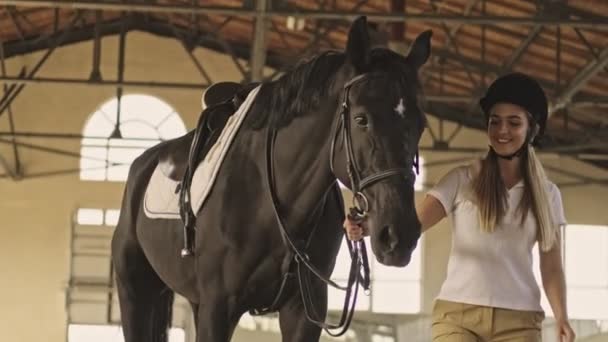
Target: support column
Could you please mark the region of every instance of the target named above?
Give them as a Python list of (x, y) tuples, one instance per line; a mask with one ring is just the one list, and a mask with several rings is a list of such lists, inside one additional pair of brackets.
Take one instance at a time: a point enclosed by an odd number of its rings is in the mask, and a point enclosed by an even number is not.
[(269, 20), (264, 15), (269, 8), (269, 0), (257, 0), (256, 7), (256, 15), (254, 27), (254, 32), (253, 43), (251, 49), (250, 72), (248, 80), (254, 82), (263, 80), (263, 70), (266, 63), (266, 59), (267, 37), (269, 25)]

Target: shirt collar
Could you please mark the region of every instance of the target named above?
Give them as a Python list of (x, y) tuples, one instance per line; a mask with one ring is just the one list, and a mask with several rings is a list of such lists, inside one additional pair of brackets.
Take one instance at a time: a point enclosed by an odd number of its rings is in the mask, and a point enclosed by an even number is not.
[(514, 185), (511, 189), (508, 190), (510, 190), (518, 188), (523, 188), (524, 186), (524, 181), (523, 179), (521, 180)]

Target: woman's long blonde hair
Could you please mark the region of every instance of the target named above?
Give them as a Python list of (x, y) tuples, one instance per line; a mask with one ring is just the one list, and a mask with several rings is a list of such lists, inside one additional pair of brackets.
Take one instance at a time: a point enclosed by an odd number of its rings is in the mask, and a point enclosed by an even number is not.
[[(547, 192), (548, 181), (542, 165), (536, 154), (532, 145), (527, 144), (527, 149), (522, 155), (521, 165), (524, 184), (524, 192), (517, 211), (521, 216), (521, 225), (531, 210), (537, 225), (537, 234), (540, 247), (542, 251), (549, 251), (557, 241), (558, 233), (557, 224), (553, 219), (551, 201)], [(478, 172), (473, 178), (472, 187), (474, 198), (478, 208), (481, 231), (493, 232), (506, 213), (507, 189), (501, 177), (496, 153), (491, 148), (486, 157), (481, 163), (481, 167)]]

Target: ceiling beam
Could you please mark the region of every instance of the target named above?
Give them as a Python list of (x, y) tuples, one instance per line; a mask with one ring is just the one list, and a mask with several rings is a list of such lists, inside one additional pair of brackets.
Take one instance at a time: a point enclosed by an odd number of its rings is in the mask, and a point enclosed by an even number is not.
[(114, 80), (98, 80), (70, 78), (52, 78), (48, 77), (28, 78), (24, 78), (12, 76), (0, 76), (0, 80), (12, 84), (19, 84), (23, 85), (28, 84), (44, 84), (67, 85), (79, 85), (109, 87), (128, 87), (147, 88), (180, 89), (184, 90), (189, 89), (195, 89), (202, 90), (209, 86), (209, 83), (160, 82), (148, 81), (136, 81)]
[(383, 22), (423, 22), (453, 24), (492, 25), (501, 24), (524, 25), (564, 26), (599, 29), (608, 27), (608, 18), (604, 17), (591, 15), (577, 18), (533, 17), (483, 16), (442, 15), (430, 14), (416, 14), (365, 12), (327, 11), (321, 11), (301, 9), (293, 10), (269, 10), (261, 13), (257, 10), (241, 7), (213, 6), (206, 5), (168, 4), (134, 2), (110, 3), (104, 1), (89, 1), (77, 0), (73, 1), (45, 0), (0, 0), (0, 5), (10, 5), (20, 7), (37, 7), (94, 10), (141, 12), (154, 13), (210, 14), (239, 16), (278, 17), (292, 16), (298, 18), (331, 20), (342, 19), (353, 20), (359, 16), (366, 15), (370, 21)]
[[(42, 57), (38, 61), (34, 67), (28, 72), (27, 78), (32, 78), (46, 62), (53, 53), (57, 47), (61, 46), (63, 41), (70, 33), (77, 21), (82, 17), (82, 13), (78, 11), (74, 13), (72, 18), (64, 31), (60, 34), (55, 39), (51, 41), (51, 45)], [(21, 92), (24, 88), (26, 84), (20, 84), (14, 91), (10, 92), (6, 92), (5, 95), (0, 103), (0, 117), (4, 112), (16, 98)]]
[[(466, 5), (464, 10), (463, 12), (463, 16), (470, 16), (471, 12), (480, 0), (469, 0), (468, 4)], [(464, 26), (464, 23), (462, 23), (452, 27), (449, 31), (449, 35), (446, 36), (446, 40), (445, 44), (449, 43), (448, 37), (450, 36), (454, 38), (458, 33), (460, 29)]]
[(518, 62), (528, 48), (532, 43), (538, 36), (542, 30), (543, 26), (539, 25), (535, 25), (530, 31), (527, 36), (513, 52), (503, 65), (501, 74), (512, 70), (514, 65)]
[[(15, 171), (13, 171), (9, 164), (4, 157), (0, 153), (0, 165), (4, 170), (6, 175), (7, 175), (13, 180), (17, 180), (17, 176)], [(3, 173), (0, 177), (4, 175)]]
[(570, 80), (568, 85), (557, 98), (550, 109), (552, 113), (565, 107), (569, 104), (573, 96), (577, 94), (586, 84), (586, 83), (605, 67), (608, 63), (608, 48), (605, 48), (598, 56), (591, 61), (584, 67)]

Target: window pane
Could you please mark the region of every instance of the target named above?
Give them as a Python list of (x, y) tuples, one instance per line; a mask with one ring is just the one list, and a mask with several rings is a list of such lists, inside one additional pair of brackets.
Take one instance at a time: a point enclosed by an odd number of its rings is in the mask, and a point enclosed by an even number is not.
[(79, 208), (77, 212), (77, 216), (76, 218), (77, 224), (86, 225), (103, 225), (103, 210), (99, 209)]
[(372, 301), (372, 308), (373, 312), (384, 313), (418, 313), (420, 310), (420, 281), (374, 281), (372, 285), (372, 292), (373, 296)]
[(140, 148), (111, 147), (108, 152), (110, 161), (115, 164), (108, 168), (107, 180), (122, 181), (127, 179), (129, 169), (132, 161), (144, 151), (144, 149)]
[[(81, 179), (88, 180), (103, 180), (122, 181), (126, 180), (129, 168), (134, 158), (140, 155), (145, 149), (155, 145), (159, 142), (161, 137), (165, 139), (177, 137), (186, 133), (186, 129), (179, 115), (166, 103), (157, 98), (148, 95), (138, 94), (124, 95), (121, 100), (121, 118), (120, 127), (123, 138), (119, 139), (111, 139), (83, 138), (82, 143), (82, 156), (96, 157), (101, 160), (92, 160), (85, 158), (81, 158)], [(109, 137), (114, 130), (117, 110), (117, 101), (115, 97), (103, 104), (90, 118), (85, 125), (83, 133), (85, 137)], [(106, 157), (110, 165), (105, 162)]]
[(155, 126), (150, 123), (146, 121), (133, 121), (124, 122), (126, 121), (121, 122), (121, 131), (124, 138), (144, 138), (157, 139), (159, 136)]
[(590, 287), (595, 287), (600, 286), (608, 288), (608, 228), (599, 226), (591, 226), (569, 225), (566, 231), (566, 266), (567, 281), (571, 286)]
[(153, 138), (123, 138), (121, 139), (110, 139), (109, 146), (116, 148), (122, 148), (126, 149), (131, 148), (147, 148), (156, 145), (160, 140)]
[(157, 98), (152, 96), (141, 94), (132, 94), (123, 97), (121, 101), (122, 108), (121, 108), (124, 114), (124, 120), (127, 121), (134, 119), (139, 120), (143, 117), (146, 117), (146, 121), (156, 126), (170, 113), (174, 112), (171, 106)]
[[(569, 316), (573, 319), (608, 319), (608, 227), (600, 226), (568, 225), (565, 230), (565, 250), (564, 254), (565, 264), (565, 273), (567, 285)], [(541, 304), (548, 317), (553, 317), (552, 310), (542, 287), (542, 280), (539, 268), (538, 248), (536, 245), (533, 252), (534, 260), (534, 273), (542, 293)]]
[(104, 147), (108, 145), (108, 139), (106, 138), (83, 138), (82, 141), (81, 140), (83, 146), (97, 146)]
[(158, 126), (158, 130), (160, 138), (166, 140), (171, 139), (177, 137), (182, 134), (179, 132), (185, 132), (186, 128), (183, 122), (177, 113), (173, 113), (168, 117)]
[(106, 137), (110, 135), (114, 128), (114, 122), (109, 119), (107, 114), (98, 111), (98, 112), (93, 113), (86, 123), (83, 131), (86, 132), (85, 136), (98, 137)]
[(117, 225), (120, 212), (118, 209), (107, 209), (105, 213), (105, 225), (113, 226)]

